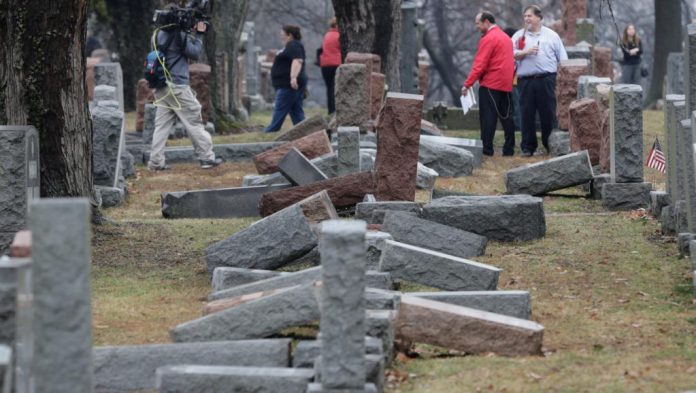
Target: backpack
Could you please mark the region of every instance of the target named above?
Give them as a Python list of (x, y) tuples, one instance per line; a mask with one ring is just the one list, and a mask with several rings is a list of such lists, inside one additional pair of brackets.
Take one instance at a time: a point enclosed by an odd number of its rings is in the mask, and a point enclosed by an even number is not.
[[(153, 89), (161, 88), (165, 87), (168, 79), (167, 75), (165, 75), (165, 69), (166, 61), (165, 54), (172, 42), (177, 33), (172, 34), (165, 44), (163, 49), (160, 51), (154, 50), (148, 53), (144, 65), (144, 79), (146, 79), (150, 88)], [(183, 55), (180, 55), (178, 59), (170, 66), (172, 67), (182, 59)], [(152, 35), (154, 40), (156, 32)]]

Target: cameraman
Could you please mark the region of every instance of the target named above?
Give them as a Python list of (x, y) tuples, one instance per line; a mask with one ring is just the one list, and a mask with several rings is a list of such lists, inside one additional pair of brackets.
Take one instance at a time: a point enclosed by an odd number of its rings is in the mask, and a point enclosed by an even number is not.
[(189, 84), (189, 67), (188, 60), (197, 60), (202, 53), (202, 36), (207, 27), (206, 23), (201, 21), (196, 24), (195, 29), (196, 35), (188, 34), (177, 25), (170, 28), (159, 30), (156, 39), (156, 50), (163, 52), (167, 69), (171, 76), (171, 82), (164, 87), (155, 89), (155, 102), (157, 106), (156, 117), (148, 170), (153, 171), (168, 170), (169, 166), (165, 165), (164, 151), (170, 130), (174, 125), (176, 116), (182, 122), (192, 143), (201, 168), (206, 169), (220, 165), (224, 160), (215, 157), (212, 149), (213, 145), (211, 136), (205, 129), (202, 123), (201, 106)]

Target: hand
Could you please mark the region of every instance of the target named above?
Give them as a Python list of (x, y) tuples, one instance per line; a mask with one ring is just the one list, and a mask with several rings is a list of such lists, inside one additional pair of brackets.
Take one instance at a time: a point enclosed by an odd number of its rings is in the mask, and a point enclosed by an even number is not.
[(464, 86), (461, 90), (461, 94), (462, 96), (466, 96), (468, 92), (468, 88)]
[(537, 55), (539, 50), (539, 45), (537, 44), (527, 49), (526, 54), (529, 55)]
[(634, 49), (630, 49), (629, 52), (630, 55), (636, 55), (638, 52), (638, 48), (632, 48)]
[(204, 21), (199, 21), (196, 26), (196, 31), (200, 33), (204, 33), (207, 29), (207, 23)]
[(298, 90), (299, 84), (298, 86), (297, 78), (291, 78), (290, 84), (292, 89), (297, 90)]

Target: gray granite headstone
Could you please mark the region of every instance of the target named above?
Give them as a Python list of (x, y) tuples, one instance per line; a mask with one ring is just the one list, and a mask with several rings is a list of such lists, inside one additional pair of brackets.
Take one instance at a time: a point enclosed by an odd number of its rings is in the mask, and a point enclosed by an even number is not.
[(505, 183), (508, 194), (520, 194), (539, 195), (588, 182), (593, 179), (593, 172), (588, 151), (584, 150), (577, 152), (535, 163), (529, 164), (511, 169), (505, 175)]
[(369, 102), (368, 91), (365, 87), (365, 83), (369, 83), (369, 75), (367, 75), (367, 68), (365, 64), (350, 63), (339, 66), (337, 70), (335, 84), (336, 125), (340, 126), (353, 126), (360, 127), (368, 120), (369, 116), (366, 103)]
[[(679, 187), (680, 183), (678, 169), (680, 167), (678, 159), (681, 155), (678, 151), (678, 140), (681, 129), (678, 122), (685, 117), (684, 109), (685, 109), (684, 101), (685, 99), (684, 95), (668, 94), (665, 99), (664, 112), (664, 125), (666, 146), (666, 168), (667, 172), (666, 187), (669, 194), (670, 204), (674, 204), (678, 200), (683, 198), (683, 184)], [(680, 109), (682, 110), (677, 111), (676, 103), (681, 102)]]
[(237, 392), (248, 392), (269, 393), (273, 392), (294, 393), (305, 393), (309, 382), (314, 378), (314, 371), (310, 369), (294, 368), (262, 367), (203, 366), (199, 365), (183, 365), (179, 366), (169, 366), (158, 368), (156, 374), (156, 385), (158, 393), (204, 392), (208, 393)]
[(682, 52), (673, 52), (668, 54), (667, 61), (666, 89), (666, 94), (684, 94), (684, 56)]
[(549, 139), (549, 154), (552, 156), (560, 156), (565, 155), (570, 153), (570, 136), (569, 132), (558, 130), (551, 132)]
[(3, 393), (9, 393), (12, 389), (13, 382), (12, 381), (12, 351), (11, 347), (4, 345), (0, 345), (0, 387)]
[(321, 384), (324, 389), (355, 389), (364, 387), (366, 380), (365, 351), (365, 317), (366, 223), (362, 221), (346, 221), (330, 220), (322, 223), (319, 246), (322, 266), (322, 279), (320, 309), (321, 317), (320, 324), (322, 353), (321, 372)]
[(418, 160), (424, 165), (434, 170), (442, 177), (459, 177), (471, 175), (475, 166), (475, 159), (474, 154), (467, 150), (458, 148), (429, 138), (421, 138), (419, 143)]
[(638, 85), (630, 85), (620, 84), (612, 86), (610, 97), (610, 161), (612, 178), (615, 183), (638, 182), (643, 182), (643, 152), (642, 87)]
[(338, 170), (339, 176), (361, 171), (360, 170), (360, 131), (359, 127), (338, 127), (337, 135), (338, 143), (338, 149), (337, 153), (338, 163)]
[(124, 111), (123, 75), (120, 63), (99, 63), (94, 66), (94, 86), (107, 85), (115, 87), (116, 91), (116, 99), (118, 102), (120, 111)]
[(605, 209), (612, 210), (630, 210), (649, 207), (650, 199), (651, 183), (607, 183), (603, 185), (602, 194), (602, 202)]
[(99, 85), (94, 87), (94, 93), (93, 97), (95, 98), (93, 100), (96, 104), (100, 101), (110, 100), (114, 100), (119, 101), (116, 92), (116, 87), (108, 85)]
[(689, 24), (687, 27), (687, 33), (684, 44), (684, 70), (683, 74), (684, 80), (684, 91), (686, 104), (687, 118), (691, 118), (690, 114), (696, 109), (696, 24)]
[(303, 154), (297, 148), (292, 147), (288, 152), (281, 160), (278, 165), (281, 174), (294, 185), (299, 186), (303, 186), (329, 178)]
[(144, 110), (144, 118), (142, 139), (144, 144), (149, 147), (152, 143), (152, 140), (155, 128), (155, 121), (157, 109), (155, 105), (150, 103), (146, 103)]
[(408, 94), (420, 94), (418, 88), (418, 49), (417, 13), (419, 6), (414, 2), (406, 1), (401, 3), (401, 42), (400, 49), (401, 53), (399, 65), (399, 71), (401, 86), (400, 92)]
[[(682, 199), (685, 201), (686, 215), (688, 226), (688, 232), (695, 233), (694, 229), (696, 226), (696, 207), (693, 205), (696, 204), (696, 180), (694, 176), (693, 146), (691, 142), (694, 123), (693, 119), (685, 119), (680, 122), (681, 128), (678, 138), (679, 147), (682, 156), (677, 159), (682, 166), (677, 170), (681, 176), (684, 189), (684, 194)], [(694, 116), (691, 114), (686, 114), (690, 117)]]
[(27, 215), (31, 201), (40, 197), (40, 169), (39, 138), (36, 129), (31, 126), (0, 126), (0, 256), (9, 248), (15, 233), (26, 228)]
[(91, 293), (90, 289), (91, 239), (90, 228), (90, 205), (88, 199), (45, 199), (33, 202), (30, 214), (29, 228), (32, 232), (32, 279), (33, 297), (32, 332), (34, 341), (31, 368), (34, 391), (38, 393), (61, 392), (93, 392)]
[(101, 101), (92, 109), (93, 135), (93, 172), (95, 185), (99, 185), (111, 187), (115, 187), (120, 176), (120, 154), (122, 147), (124, 114), (122, 111), (107, 104), (111, 101)]
[(591, 54), (590, 47), (586, 46), (582, 46), (578, 45), (579, 46), (569, 46), (565, 47), (568, 57), (568, 59), (584, 59), (591, 60)]
[(483, 147), (481, 139), (460, 138), (439, 136), (421, 135), (420, 138), (421, 143), (424, 141), (433, 141), (466, 150), (473, 154), (474, 158), (474, 166), (478, 167), (482, 164), (483, 158)]

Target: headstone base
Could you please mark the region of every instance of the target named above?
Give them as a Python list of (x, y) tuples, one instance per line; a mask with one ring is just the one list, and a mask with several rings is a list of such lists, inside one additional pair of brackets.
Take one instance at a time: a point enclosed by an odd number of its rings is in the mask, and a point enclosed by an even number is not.
[(619, 210), (630, 210), (649, 207), (650, 199), (651, 183), (608, 183), (603, 185), (602, 192), (602, 202), (605, 209), (614, 211)]

